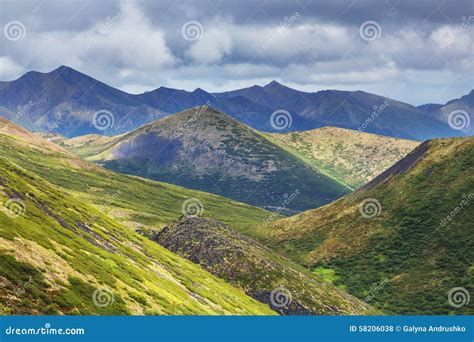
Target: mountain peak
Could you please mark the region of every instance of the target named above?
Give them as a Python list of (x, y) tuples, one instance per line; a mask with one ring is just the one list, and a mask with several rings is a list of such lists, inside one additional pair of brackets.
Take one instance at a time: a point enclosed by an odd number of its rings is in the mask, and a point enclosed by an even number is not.
[(276, 86), (280, 87), (284, 87), (283, 85), (275, 80), (272, 80), (272, 81), (264, 86), (264, 88), (274, 87)]
[(70, 67), (65, 65), (62, 65), (50, 72), (52, 74), (60, 74), (67, 73), (82, 74), (82, 73)]
[(196, 94), (203, 94), (207, 95), (210, 94), (201, 88), (199, 87), (197, 88), (191, 93)]

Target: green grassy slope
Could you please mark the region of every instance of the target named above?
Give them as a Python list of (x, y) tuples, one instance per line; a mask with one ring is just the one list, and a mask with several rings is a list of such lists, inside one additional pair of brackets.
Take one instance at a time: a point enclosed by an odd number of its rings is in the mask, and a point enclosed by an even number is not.
[(68, 139), (58, 134), (38, 132), (39, 133), (34, 133), (68, 150), (72, 152), (76, 155), (82, 158), (97, 154), (101, 152), (105, 149), (112, 145), (115, 141), (121, 137), (121, 135), (111, 137), (102, 135), (94, 134), (90, 134), (73, 138)]
[(333, 127), (322, 127), (314, 130), (281, 134), (266, 134), (270, 139), (285, 149), (298, 156), (316, 169), (321, 171), (352, 188), (358, 188), (365, 184), (401, 159), (417, 146), (420, 142), (394, 138), (351, 130)]
[(193, 264), (175, 255), (74, 197), (65, 193), (48, 182), (2, 157), (0, 163), (0, 281), (0, 314), (231, 314), (271, 314), (272, 310)]
[[(272, 210), (277, 210), (290, 194), (297, 192), (297, 196), (285, 205), (284, 213), (291, 213), (323, 205), (351, 191), (348, 187), (316, 170), (289, 152), (273, 143), (264, 135), (209, 107), (203, 106), (182, 112), (144, 126), (128, 134), (121, 136), (100, 153), (91, 155), (87, 159), (120, 173), (138, 175), (216, 194), (229, 198)], [(90, 150), (97, 150), (97, 144), (91, 141)], [(90, 154), (82, 147), (80, 153)]]
[(277, 255), (255, 241), (240, 234), (218, 221), (193, 217), (185, 217), (156, 233), (152, 239), (174, 252), (198, 264), (213, 274), (244, 290), (250, 296), (262, 302), (269, 304), (271, 308), (282, 314), (289, 315), (336, 315), (373, 314), (378, 313), (365, 303), (356, 299), (334, 286), (325, 282), (317, 276), (311, 274), (308, 270)]
[[(344, 287), (352, 294), (362, 299), (369, 298), (371, 304), (390, 313), (407, 314), (474, 314), (474, 302), (456, 309), (448, 303), (448, 290), (457, 287), (463, 287), (472, 294), (474, 281), (474, 138), (464, 138), (427, 141), (386, 172), (358, 191), (326, 206), (249, 230), (258, 239), (292, 259), (311, 268), (336, 284)], [(368, 205), (364, 200), (372, 201), (373, 206)]]
[(51, 143), (16, 126), (10, 126), (10, 131), (0, 135), (0, 156), (5, 158), (38, 175), (67, 192), (76, 196), (82, 201), (89, 203), (113, 218), (136, 229), (147, 230), (161, 227), (182, 215), (182, 207), (186, 200), (193, 199), (191, 203), (202, 203), (203, 216), (209, 216), (242, 229), (248, 228), (256, 222), (263, 222), (272, 214), (264, 210), (218, 196), (198, 191), (189, 190), (178, 186), (115, 173), (84, 161)]

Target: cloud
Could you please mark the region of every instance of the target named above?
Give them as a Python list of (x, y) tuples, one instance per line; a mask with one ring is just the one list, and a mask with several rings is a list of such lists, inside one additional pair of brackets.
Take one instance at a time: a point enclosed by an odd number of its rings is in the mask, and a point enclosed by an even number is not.
[(11, 57), (7, 56), (0, 56), (0, 79), (5, 80), (10, 80), (16, 78), (20, 74), (24, 72), (24, 68), (12, 60)]
[[(470, 19), (470, 1), (459, 0), (456, 6), (445, 5), (442, 0), (385, 2), (373, 0), (361, 1), (324, 0), (315, 2), (300, 2), (252, 0), (233, 1), (229, 0), (203, 2), (163, 0), (121, 1), (106, 0), (98, 2), (79, 0), (68, 6), (53, 2), (39, 2), (27, 0), (20, 3), (2, 2), (1, 24), (17, 19), (26, 26), (26, 38), (16, 41), (3, 40), (0, 48), (0, 75), (1, 79), (11, 79), (28, 70), (50, 71), (63, 64), (68, 65), (116, 87), (133, 92), (153, 89), (162, 85), (180, 87), (190, 90), (200, 87), (212, 91), (226, 90), (256, 83), (261, 84), (276, 79), (301, 89), (314, 90), (328, 88), (361, 89), (395, 96), (412, 103), (431, 102), (428, 89), (439, 87), (439, 80), (449, 80), (444, 88), (450, 88), (441, 102), (449, 99), (448, 94), (460, 95), (472, 89), (472, 53), (474, 18)], [(365, 41), (358, 33), (362, 22), (375, 20), (382, 27), (379, 39)], [(203, 25), (204, 33), (200, 39), (190, 41), (183, 38), (181, 30), (185, 22), (196, 21)]]
[(178, 61), (168, 47), (165, 40), (163, 31), (153, 25), (149, 19), (140, 10), (134, 2), (122, 2), (119, 10), (98, 21), (92, 26), (79, 31), (60, 30), (48, 31), (36, 31), (28, 30), (25, 39), (19, 44), (11, 44), (11, 55), (18, 55), (22, 61), (34, 60), (39, 67), (52, 69), (59, 65), (66, 64), (78, 68), (91, 69), (94, 65), (105, 70), (112, 70), (116, 68), (126, 68), (145, 71), (158, 70), (164, 66), (172, 65)]
[(225, 55), (230, 53), (232, 46), (232, 37), (225, 27), (212, 27), (203, 32), (203, 36), (192, 45), (186, 53), (194, 62), (206, 64), (215, 63), (219, 63)]

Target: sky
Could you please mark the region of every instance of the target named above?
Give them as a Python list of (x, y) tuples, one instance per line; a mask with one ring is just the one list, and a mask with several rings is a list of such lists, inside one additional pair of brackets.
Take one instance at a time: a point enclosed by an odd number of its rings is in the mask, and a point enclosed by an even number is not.
[(417, 105), (428, 103), (443, 103), (468, 93), (474, 88), (474, 1), (409, 0), (286, 0), (218, 0), (100, 1), (0, 0), (0, 22), (3, 33), (0, 37), (0, 81), (12, 80), (31, 70), (48, 72), (62, 65), (69, 66), (113, 86), (131, 93), (139, 93), (163, 86), (189, 90), (201, 88), (211, 92), (219, 92), (277, 81), (293, 88), (306, 91), (315, 91), (327, 89), (362, 90)]

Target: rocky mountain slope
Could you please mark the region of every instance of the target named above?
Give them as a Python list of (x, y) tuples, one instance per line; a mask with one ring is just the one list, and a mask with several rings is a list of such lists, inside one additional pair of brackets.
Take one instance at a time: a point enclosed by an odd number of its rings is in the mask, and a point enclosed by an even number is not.
[(248, 295), (268, 305), (274, 310), (285, 315), (348, 315), (377, 313), (366, 304), (349, 296), (334, 286), (326, 283), (306, 270), (278, 256), (255, 241), (240, 234), (229, 227), (215, 220), (206, 219), (195, 217), (184, 217), (154, 235), (152, 239), (172, 251), (201, 266), (213, 274), (224, 279), (236, 287), (244, 289)]

